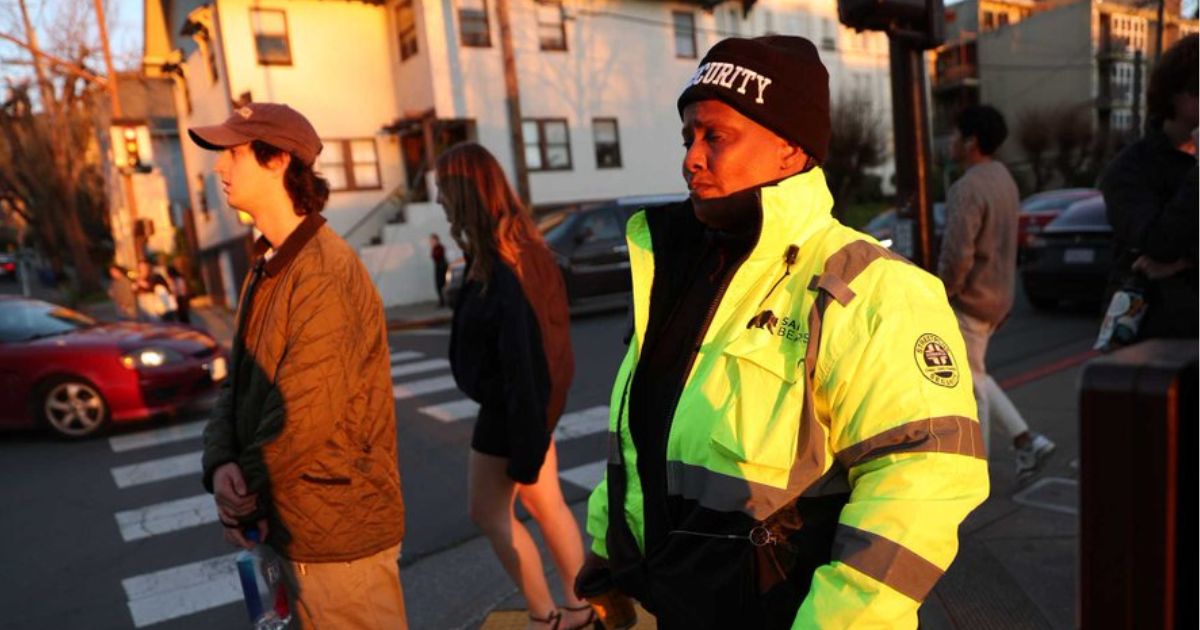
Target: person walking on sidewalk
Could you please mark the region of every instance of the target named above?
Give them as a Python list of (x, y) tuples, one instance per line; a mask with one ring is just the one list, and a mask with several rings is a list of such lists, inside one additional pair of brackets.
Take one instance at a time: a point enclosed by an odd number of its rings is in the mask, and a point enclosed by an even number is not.
[(446, 307), (444, 291), (446, 280), (445, 276), (448, 266), (445, 250), (437, 234), (431, 234), (430, 237), (431, 258), (434, 265), (434, 279), (438, 302), (438, 307)]
[[(527, 212), (513, 192), (495, 158), (479, 144), (462, 143), (440, 156), (436, 168), (438, 200), (446, 212), (452, 236), (468, 257), (465, 282), (455, 307), (449, 353), (455, 381), (465, 394), (480, 404), (469, 456), (469, 516), (487, 536), (498, 559), (525, 597), (530, 613), (529, 629), (577, 629), (591, 626), (595, 618), (590, 606), (573, 594), (572, 586), (584, 559), (580, 530), (562, 495), (552, 432), (563, 410), (574, 370), (565, 287), (561, 273)], [(525, 526), (514, 517), (514, 501), (518, 497), (542, 530), (568, 597), (563, 611), (556, 608), (546, 583), (539, 553)]]
[(167, 272), (176, 303), (176, 321), (186, 325), (190, 325), (190, 292), (186, 278), (183, 272), (186, 268), (186, 260), (182, 257), (176, 257), (167, 268)]
[(959, 114), (951, 137), (950, 158), (965, 168), (965, 173), (949, 189), (947, 197), (947, 222), (938, 265), (938, 275), (943, 282), (966, 343), (985, 446), (989, 444), (990, 420), (997, 419), (1011, 440), (1016, 453), (1016, 473), (1023, 479), (1033, 475), (1057, 446), (1042, 434), (1031, 432), (1024, 418), (986, 370), (985, 359), (990, 338), (1007, 317), (1013, 305), (1020, 201), (1018, 188), (1007, 168), (992, 156), (1008, 135), (1003, 115), (992, 106), (980, 105), (967, 108)]
[(109, 297), (113, 302), (121, 319), (132, 320), (138, 320), (138, 311), (133, 277), (127, 269), (113, 262), (109, 267), (110, 284), (107, 292)]
[(140, 320), (157, 322), (174, 321), (176, 316), (176, 302), (169, 283), (161, 274), (157, 272), (148, 260), (142, 260), (137, 263), (137, 274), (133, 285)]
[(987, 473), (962, 339), (938, 279), (835, 220), (823, 170), (831, 132), (828, 75), (814, 44), (798, 36), (723, 39), (709, 51), (677, 101), (686, 151), (681, 167), (691, 200), (640, 211), (627, 224), (636, 330), (613, 387), (607, 475), (590, 497), (588, 527), (594, 545), (576, 587), (588, 597), (603, 596), (604, 578), (642, 603), (664, 629), (916, 627), (918, 607), (956, 556), (958, 524), (987, 497)]
[(312, 170), (322, 145), (308, 119), (285, 105), (255, 102), (238, 109), (221, 125), (188, 129), (191, 139), (203, 148), (221, 152), (215, 167), (230, 206), (249, 214), (262, 235), (255, 243), (253, 265), (239, 298), (230, 374), (204, 432), (203, 484), (214, 496), (227, 541), (249, 549), (245, 530), (256, 529), (260, 539), (281, 555), (295, 614), (303, 628), (390, 629), (407, 627), (398, 563), (405, 518), (397, 459), (395, 414), (386, 326), (380, 297), (355, 251), (329, 228), (320, 214), (329, 196), (329, 184)]

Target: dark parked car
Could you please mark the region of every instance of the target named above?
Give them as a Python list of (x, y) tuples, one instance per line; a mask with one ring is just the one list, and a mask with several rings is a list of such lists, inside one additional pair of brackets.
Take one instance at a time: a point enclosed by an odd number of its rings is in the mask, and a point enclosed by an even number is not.
[(101, 323), (75, 311), (46, 302), (18, 297), (0, 297), (0, 428), (32, 427), (41, 422), (64, 437), (79, 438), (94, 434), (110, 422), (127, 422), (179, 411), (215, 393), (217, 384), (227, 376), (227, 359), (217, 343), (205, 333), (182, 326), (144, 323)]
[(1018, 242), (1019, 260), (1024, 258), (1024, 252), (1032, 239), (1040, 234), (1044, 228), (1072, 203), (1101, 195), (1100, 191), (1092, 188), (1070, 188), (1037, 193), (1028, 197), (1022, 201), (1018, 226)]
[(539, 228), (563, 272), (569, 300), (628, 292), (631, 286), (627, 245), (625, 239), (625, 226), (630, 216), (640, 208), (680, 201), (687, 197), (683, 195), (665, 195), (621, 198), (611, 202), (582, 207), (578, 210), (551, 214), (539, 221)]
[(1107, 222), (1103, 197), (1093, 196), (1072, 204), (1042, 229), (1039, 235), (1030, 239), (1020, 268), (1025, 292), (1031, 304), (1039, 308), (1049, 308), (1061, 301), (1073, 301), (1096, 305), (1102, 301), (1113, 262), (1112, 243), (1112, 228)]
[[(625, 239), (625, 225), (632, 214), (643, 207), (682, 201), (687, 195), (669, 195), (630, 197), (550, 213), (538, 220), (538, 227), (563, 273), (569, 301), (573, 302), (580, 299), (628, 292), (631, 286), (627, 245)], [(445, 290), (448, 303), (453, 304), (463, 282), (464, 261), (460, 259), (452, 262), (447, 271)]]
[[(893, 208), (881, 212), (869, 221), (860, 231), (871, 235), (883, 245), (910, 259), (913, 257), (914, 253), (911, 248), (897, 243), (895, 231), (898, 220), (897, 209)], [(946, 207), (944, 202), (934, 202), (932, 210), (934, 225), (934, 235), (933, 252), (940, 252), (940, 246), (946, 223)]]

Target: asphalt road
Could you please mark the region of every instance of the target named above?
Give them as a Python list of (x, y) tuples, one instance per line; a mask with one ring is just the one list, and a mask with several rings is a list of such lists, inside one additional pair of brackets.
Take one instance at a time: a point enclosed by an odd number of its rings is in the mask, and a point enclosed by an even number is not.
[[(210, 503), (197, 478), (202, 413), (167, 422), (126, 427), (100, 438), (68, 443), (38, 432), (0, 433), (0, 559), (0, 629), (134, 628), (201, 629), (246, 627), (245, 617), (232, 567), (232, 550), (223, 541)], [(393, 334), (391, 338), (401, 463), (408, 520), (402, 565), (437, 559), (437, 554), (460, 548), (479, 535), (467, 518), (465, 469), (474, 409), (453, 386), (445, 360), (448, 337), (444, 328)], [(579, 503), (602, 471), (609, 387), (623, 351), (624, 313), (575, 320), (572, 329), (578, 371), (559, 432), (560, 475), (568, 502)], [(989, 365), (998, 379), (1012, 377), (1087, 349), (1098, 322), (1090, 313), (1035, 313), (1022, 300), (993, 342)], [(410, 611), (418, 612), (423, 602), (409, 601)]]

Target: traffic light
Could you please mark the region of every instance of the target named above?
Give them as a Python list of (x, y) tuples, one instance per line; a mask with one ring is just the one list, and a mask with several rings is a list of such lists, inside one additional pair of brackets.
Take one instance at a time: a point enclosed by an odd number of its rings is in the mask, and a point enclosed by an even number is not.
[(139, 152), (138, 134), (136, 128), (132, 127), (124, 127), (122, 133), (125, 157), (126, 158), (124, 166), (128, 168), (135, 169), (141, 165), (141, 160)]
[(838, 0), (839, 20), (845, 25), (854, 29), (884, 31), (891, 37), (906, 40), (924, 49), (936, 48), (944, 41), (944, 9), (943, 0)]

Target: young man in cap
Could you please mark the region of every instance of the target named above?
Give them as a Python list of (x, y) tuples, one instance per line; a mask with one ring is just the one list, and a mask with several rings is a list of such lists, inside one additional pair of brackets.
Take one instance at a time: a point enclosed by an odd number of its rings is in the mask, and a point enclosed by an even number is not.
[(214, 495), (227, 541), (249, 548), (248, 529), (290, 562), (284, 562), (293, 600), (292, 612), (305, 628), (405, 628), (406, 620), (398, 567), (404, 513), (397, 460), (395, 421), (386, 326), (380, 298), (355, 252), (326, 225), (320, 214), (330, 191), (312, 166), (323, 145), (304, 116), (285, 105), (258, 103), (241, 107), (221, 125), (188, 129), (194, 143), (221, 153), (215, 167), (230, 206), (249, 214), (262, 235), (256, 242), (253, 269), (241, 292), (229, 378), (204, 434), (203, 482)]
[(594, 550), (577, 584), (585, 596), (603, 591), (606, 571), (619, 589), (639, 599), (664, 628), (795, 628), (916, 627), (916, 610), (957, 553), (957, 526), (987, 495), (987, 474), (963, 342), (940, 281), (830, 217), (831, 200), (821, 168), (830, 135), (828, 77), (812, 42), (795, 36), (724, 39), (710, 50), (678, 100), (684, 146), (683, 175), (691, 192), (691, 201), (640, 211), (628, 223), (635, 332), (614, 386), (607, 477), (590, 498), (588, 527)]
[(1057, 446), (1041, 433), (1032, 432), (1021, 414), (986, 370), (985, 359), (990, 337), (1008, 316), (1013, 304), (1020, 205), (1018, 188), (1006, 166), (992, 157), (1007, 136), (1007, 127), (1002, 114), (990, 105), (976, 105), (959, 112), (952, 135), (950, 158), (967, 170), (949, 189), (947, 197), (947, 224), (938, 264), (938, 276), (942, 279), (965, 341), (986, 451), (989, 444), (990, 420), (997, 419), (1011, 440), (1016, 454), (1016, 470), (1019, 481), (1032, 477)]

